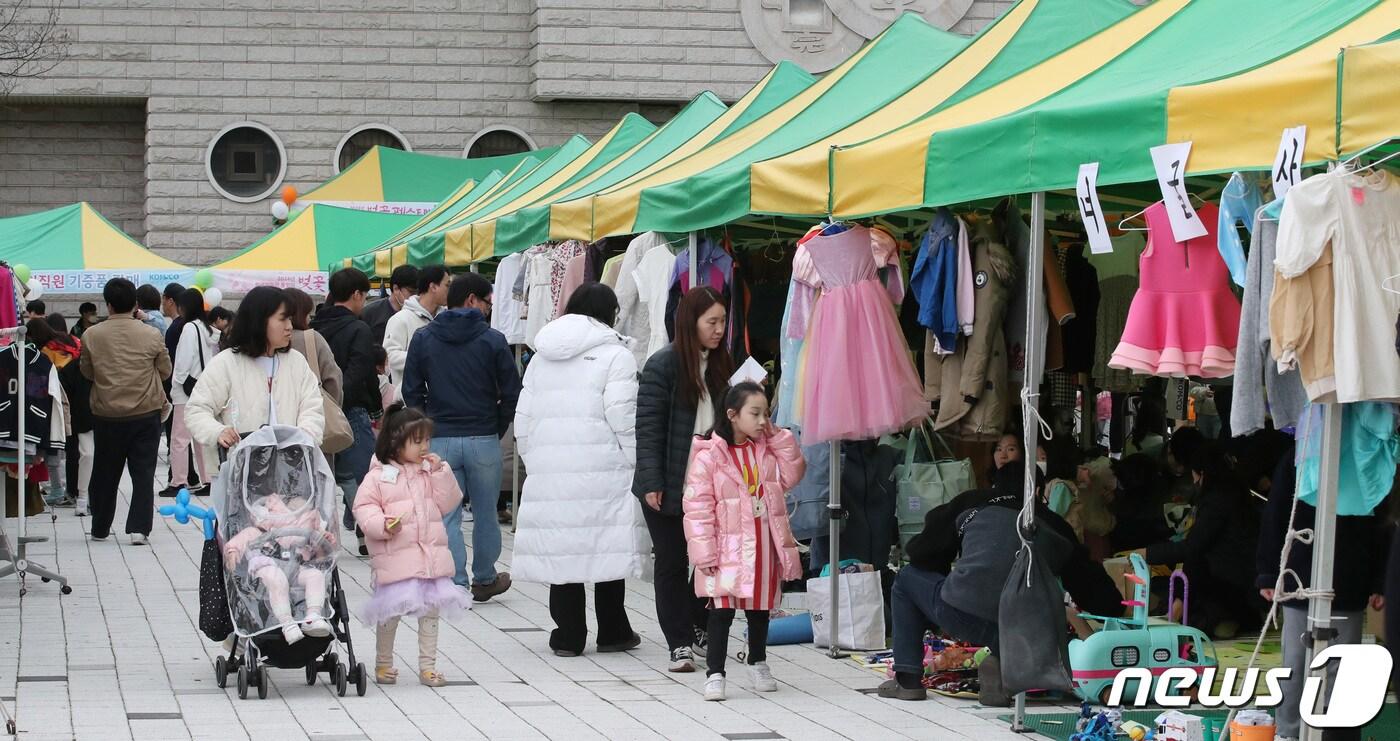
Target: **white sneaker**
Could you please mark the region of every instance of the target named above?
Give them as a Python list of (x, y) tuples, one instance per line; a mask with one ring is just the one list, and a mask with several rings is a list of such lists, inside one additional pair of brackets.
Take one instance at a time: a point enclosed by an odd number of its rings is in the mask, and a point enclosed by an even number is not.
[(76, 510), (75, 515), (81, 517), (89, 516), (89, 502), (87, 497), (79, 497), (76, 502), (75, 506)]
[(301, 630), (304, 635), (314, 637), (324, 637), (330, 635), (331, 629), (330, 623), (320, 615), (315, 613), (309, 613), (306, 620), (301, 624)]
[(754, 690), (758, 692), (777, 692), (778, 686), (771, 673), (769, 666), (764, 662), (760, 662), (749, 666), (750, 674)]
[(695, 664), (693, 658), (693, 653), (689, 647), (681, 647), (671, 651), (671, 662), (669, 666), (669, 671), (675, 673), (690, 673), (695, 671)]
[(148, 545), (148, 539), (146, 535), (139, 533), (133, 533), (130, 537), (130, 544), (134, 546), (141, 546)]
[(707, 701), (723, 701), (726, 699), (725, 694), (726, 681), (724, 675), (720, 674), (715, 674), (707, 677), (704, 690), (704, 699)]
[(299, 626), (294, 624), (282, 627), (282, 633), (287, 644), (290, 645), (302, 640), (304, 634)]

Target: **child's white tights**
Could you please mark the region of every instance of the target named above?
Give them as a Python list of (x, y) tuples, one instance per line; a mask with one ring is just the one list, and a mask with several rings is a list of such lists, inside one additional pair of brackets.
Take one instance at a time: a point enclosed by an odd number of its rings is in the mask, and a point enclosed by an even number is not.
[[(269, 604), (275, 618), (282, 624), (294, 623), (291, 607), (289, 582), (283, 571), (274, 564), (266, 564), (252, 574), (266, 587), (269, 597)], [(322, 615), (325, 602), (326, 591), (325, 574), (321, 571), (310, 568), (300, 568), (297, 573), (297, 581), (303, 587), (307, 609), (307, 619), (313, 619)]]
[[(439, 620), (436, 611), (418, 619), (419, 672), (435, 671), (439, 628)], [(401, 618), (395, 617), (378, 626), (376, 632), (376, 666), (381, 667), (392, 666), (395, 637)]]

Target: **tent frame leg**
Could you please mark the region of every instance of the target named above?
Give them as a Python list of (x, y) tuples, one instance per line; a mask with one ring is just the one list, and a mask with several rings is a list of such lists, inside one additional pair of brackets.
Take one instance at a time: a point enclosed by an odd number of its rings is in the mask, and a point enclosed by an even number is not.
[[(1323, 405), (1323, 436), (1320, 461), (1319, 482), (1315, 505), (1315, 520), (1313, 530), (1313, 559), (1311, 585), (1312, 590), (1330, 591), (1333, 587), (1336, 529), (1336, 517), (1343, 406), (1335, 403)], [(1332, 624), (1332, 606), (1330, 596), (1317, 595), (1309, 598), (1308, 619), (1308, 634), (1312, 639), (1306, 655), (1306, 666), (1310, 667), (1314, 657), (1327, 648), (1335, 634)], [(1321, 741), (1324, 730), (1302, 723), (1300, 727), (1300, 741)], [(1322, 684), (1316, 700), (1322, 706), (1328, 693), (1326, 668), (1318, 671), (1308, 670), (1308, 677), (1318, 676)]]
[(847, 658), (848, 654), (840, 649), (838, 641), (839, 631), (839, 560), (841, 494), (841, 442), (833, 439), (830, 443), (830, 477), (828, 509), (829, 521), (829, 540), (830, 602), (828, 610), (829, 637), (828, 658), (839, 659)]

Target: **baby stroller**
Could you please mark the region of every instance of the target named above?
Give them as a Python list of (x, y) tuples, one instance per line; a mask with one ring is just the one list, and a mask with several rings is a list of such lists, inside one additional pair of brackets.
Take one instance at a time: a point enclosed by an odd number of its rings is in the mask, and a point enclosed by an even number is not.
[[(230, 675), (236, 675), (239, 698), (246, 698), (252, 686), (260, 699), (268, 695), (268, 668), (303, 668), (309, 686), (324, 672), (342, 697), (352, 683), (360, 697), (366, 693), (368, 676), (364, 665), (356, 661), (350, 634), (349, 614), (336, 567), (339, 491), (329, 464), (308, 434), (292, 426), (268, 426), (251, 433), (227, 453), (212, 493), (217, 519), (218, 567), (210, 569), (207, 544), (201, 581), (214, 570), (222, 577), (234, 641), (228, 656), (217, 657), (214, 667), (217, 686), (224, 688)], [(349, 661), (344, 663), (333, 649), (336, 641), (343, 644)], [(206, 630), (202, 606), (200, 628)]]

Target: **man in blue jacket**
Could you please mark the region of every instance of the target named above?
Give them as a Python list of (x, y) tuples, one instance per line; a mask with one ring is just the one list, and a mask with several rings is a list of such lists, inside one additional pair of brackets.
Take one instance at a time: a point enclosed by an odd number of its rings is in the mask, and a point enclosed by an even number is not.
[(502, 549), (500, 527), (494, 516), (502, 478), (502, 453), (500, 441), (513, 419), (522, 383), (505, 335), (489, 326), (493, 286), (476, 272), (457, 276), (450, 285), (446, 309), (415, 334), (406, 359), (402, 389), (405, 405), (424, 411), (434, 421), (435, 431), (430, 449), (450, 465), (474, 513), (472, 569), (468, 578), (462, 523), (465, 509), (461, 503), (444, 520), (456, 568), (455, 583), (470, 588), (475, 601), (484, 602), (510, 589), (510, 574), (497, 572), (495, 566)]

